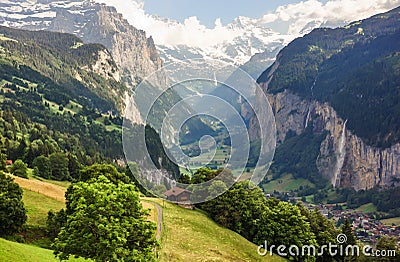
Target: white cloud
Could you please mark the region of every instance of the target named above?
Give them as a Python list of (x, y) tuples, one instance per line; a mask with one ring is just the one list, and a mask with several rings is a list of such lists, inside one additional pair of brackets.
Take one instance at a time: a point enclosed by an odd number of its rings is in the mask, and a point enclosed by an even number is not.
[(266, 24), (273, 23), (288, 23), (288, 34), (298, 34), (305, 26), (311, 22), (319, 22), (319, 24), (329, 23), (331, 24), (347, 22), (364, 19), (378, 13), (384, 12), (399, 5), (400, 5), (400, 0), (331, 0), (323, 4), (322, 2), (315, 0), (309, 0), (278, 7), (275, 12), (266, 14), (261, 20)]
[[(195, 17), (188, 17), (183, 23), (162, 19), (145, 13), (143, 0), (96, 0), (116, 7), (119, 13), (123, 13), (124, 17), (134, 26), (145, 31), (155, 39), (156, 43), (167, 46), (182, 45), (205, 48), (220, 44), (226, 41), (229, 42), (244, 33), (243, 29), (227, 26), (223, 26), (220, 19), (215, 20), (215, 27), (211, 29), (205, 26)], [(305, 26), (311, 23), (317, 26), (326, 23), (337, 24), (366, 18), (380, 12), (386, 11), (399, 5), (400, 0), (331, 0), (325, 3), (325, 4), (317, 0), (309, 0), (278, 7), (274, 12), (264, 15), (259, 21), (260, 24), (264, 24), (285, 34), (294, 35), (298, 35)], [(283, 27), (288, 32), (281, 32)]]
[(118, 12), (123, 13), (124, 17), (134, 26), (147, 32), (148, 34), (153, 36), (157, 44), (169, 46), (178, 45), (186, 45), (192, 47), (206, 47), (232, 40), (243, 33), (243, 31), (228, 28), (223, 26), (220, 19), (216, 19), (214, 28), (210, 29), (200, 23), (197, 17), (189, 17), (182, 23), (175, 21), (162, 19), (145, 13), (143, 2), (137, 2), (133, 0), (129, 1), (111, 0), (99, 0), (97, 1), (117, 7)]

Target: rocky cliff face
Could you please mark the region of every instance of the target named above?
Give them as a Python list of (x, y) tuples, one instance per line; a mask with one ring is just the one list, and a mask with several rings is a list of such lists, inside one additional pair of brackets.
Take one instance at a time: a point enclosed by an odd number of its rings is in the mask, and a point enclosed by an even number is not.
[[(353, 22), (346, 26), (334, 29), (321, 28), (293, 41), (278, 54), (276, 62), (263, 73), (258, 80), (269, 97), (276, 118), (278, 143), (285, 143), (287, 134), (315, 134), (314, 138), (327, 136), (320, 144), (319, 153), (315, 160), (317, 171), (315, 175), (319, 173), (329, 179), (335, 187), (351, 187), (357, 190), (368, 189), (377, 186), (390, 186), (393, 180), (400, 177), (400, 149), (399, 92), (400, 78), (398, 72), (399, 58), (399, 28), (400, 8), (396, 8), (383, 14), (379, 14), (361, 21)], [(257, 137), (257, 127), (251, 127), (254, 133), (252, 137)], [(296, 163), (290, 163), (291, 167), (295, 170)], [(287, 147), (281, 147), (285, 150), (291, 150)]]
[[(400, 143), (386, 149), (376, 148), (368, 145), (350, 131), (346, 129), (346, 120), (342, 119), (329, 104), (315, 101), (305, 100), (287, 90), (283, 92), (275, 94), (267, 94), (276, 117), (277, 139), (278, 144), (283, 143), (287, 133), (291, 130), (299, 134), (303, 133), (308, 126), (312, 124), (314, 133), (319, 134), (327, 132), (327, 136), (321, 144), (320, 149), (320, 154), (315, 161), (320, 172), (320, 174), (328, 178), (335, 187), (344, 187), (353, 188), (356, 190), (369, 189), (375, 186), (387, 186), (391, 185), (393, 177), (400, 178)], [(251, 134), (253, 138), (258, 136), (256, 127), (249, 127), (256, 132)], [(268, 90), (268, 82), (262, 85), (264, 90)]]
[(112, 79), (118, 82), (122, 81), (121, 80), (121, 76), (119, 68), (116, 65), (114, 61), (112, 56), (107, 49), (103, 49), (105, 50), (101, 50), (96, 54), (93, 55), (97, 56), (96, 61), (94, 64), (85, 66), (83, 69), (98, 74), (103, 77), (107, 79)]
[[(159, 57), (152, 38), (147, 38), (146, 33), (131, 26), (115, 8), (95, 3), (89, 3), (81, 9), (73, 11), (61, 8), (57, 10), (57, 14), (47, 29), (54, 31), (70, 33), (77, 35), (86, 43), (98, 43), (102, 44), (108, 48), (112, 54), (118, 66), (121, 68), (122, 76), (127, 83), (133, 86), (149, 75), (161, 69), (163, 65), (162, 61)], [(160, 74), (159, 83), (160, 87), (165, 85), (165, 75)]]
[[(102, 97), (110, 99), (114, 104), (118, 110), (124, 110), (125, 106), (125, 101), (120, 99), (128, 92), (125, 86), (121, 84), (121, 73), (112, 56), (108, 50), (103, 47), (92, 54), (94, 58), (92, 63), (84, 66), (80, 69), (84, 70), (76, 72), (75, 78), (79, 81), (85, 85), (89, 85), (92, 89), (99, 93)], [(120, 88), (109, 88), (108, 85), (101, 87), (96, 83), (87, 79), (83, 71), (90, 72), (99, 75), (105, 79), (117, 82), (117, 86)]]
[[(64, 9), (59, 9), (56, 16), (50, 25), (48, 29), (53, 31), (73, 33), (80, 37), (85, 43), (100, 43), (107, 47), (121, 71), (121, 80), (131, 88), (133, 88), (144, 79), (148, 76), (156, 72), (156, 88), (162, 88), (166, 86), (166, 78), (165, 74), (162, 70), (163, 63), (158, 54), (152, 38), (147, 38), (146, 33), (133, 27), (118, 13), (114, 7), (91, 3), (89, 8), (85, 6), (85, 12), (79, 13)], [(142, 123), (139, 111), (135, 108), (131, 110), (126, 110), (127, 114), (126, 117), (136, 123)], [(129, 99), (122, 100), (125, 102), (125, 110)], [(131, 103), (131, 107), (135, 105), (135, 103)], [(128, 92), (125, 96), (127, 98)]]

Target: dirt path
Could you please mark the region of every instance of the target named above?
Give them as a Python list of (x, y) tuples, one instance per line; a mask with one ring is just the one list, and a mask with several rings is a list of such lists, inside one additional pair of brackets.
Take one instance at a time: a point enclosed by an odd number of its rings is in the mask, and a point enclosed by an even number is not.
[(142, 203), (147, 203), (145, 204), (153, 205), (157, 210), (157, 217), (152, 218), (156, 221), (157, 225), (156, 237), (159, 241), (161, 239), (162, 233), (163, 216), (163, 212), (162, 207), (158, 204), (152, 201), (146, 200), (147, 199), (142, 199)]
[(157, 231), (156, 236), (158, 240), (160, 240), (162, 235), (162, 227), (163, 217), (163, 213), (162, 213), (163, 211), (160, 205), (159, 205), (155, 203), (151, 203), (157, 208), (158, 212), (158, 216), (157, 221), (158, 221), (157, 226)]

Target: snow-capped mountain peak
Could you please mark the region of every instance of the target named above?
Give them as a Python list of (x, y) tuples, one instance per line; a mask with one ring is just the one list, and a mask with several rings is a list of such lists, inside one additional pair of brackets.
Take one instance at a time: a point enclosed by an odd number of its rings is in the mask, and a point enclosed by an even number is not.
[[(176, 45), (159, 44), (157, 47), (160, 55), (166, 63), (172, 62), (179, 60), (202, 58), (209, 59), (219, 59), (237, 65), (242, 65), (250, 60), (252, 56), (258, 53), (262, 53), (266, 51), (273, 51), (278, 48), (280, 49), (291, 41), (295, 36), (282, 35), (265, 26), (260, 20), (248, 18), (249, 17), (239, 16), (231, 23), (223, 27), (225, 31), (231, 32), (233, 36), (231, 39), (222, 41), (218, 43), (211, 43), (205, 46), (186, 45), (182, 44)], [(165, 19), (161, 20), (171, 27), (176, 27), (179, 23), (173, 20)], [(217, 20), (215, 29), (209, 29), (214, 30), (223, 26)], [(152, 17), (155, 19), (161, 19), (158, 17)]]
[(42, 30), (47, 29), (51, 22), (57, 14), (57, 10), (61, 9), (67, 9), (72, 12), (76, 12), (80, 9), (84, 8), (94, 3), (94, 1), (90, 0), (81, 1), (79, 0), (65, 0), (63, 1), (57, 0), (4, 0), (0, 2), (0, 25), (10, 27), (37, 30)]
[[(158, 25), (163, 29), (167, 28), (171, 30), (160, 30), (156, 32), (148, 31), (148, 28), (137, 28), (143, 29), (154, 36), (155, 43), (162, 59), (167, 63), (179, 60), (198, 58), (211, 59), (220, 59), (224, 61), (238, 65), (246, 63), (253, 55), (270, 50), (280, 49), (290, 41), (294, 37), (279, 34), (267, 27), (258, 19), (254, 19), (242, 16), (237, 17), (232, 23), (226, 25), (222, 25), (221, 21), (217, 20), (214, 28), (207, 28), (201, 25), (196, 17), (188, 18), (185, 25), (174, 20), (157, 16), (142, 14), (154, 25)], [(0, 2), (0, 25), (17, 28), (21, 28), (33, 30), (42, 30), (49, 29), (52, 22), (59, 12), (63, 13), (67, 12), (71, 14), (90, 16), (91, 7), (94, 9), (99, 1), (88, 0), (4, 0)], [(176, 38), (175, 44), (168, 43), (160, 39), (159, 32), (166, 32), (164, 31), (179, 32), (171, 35), (165, 35), (164, 38)], [(74, 27), (66, 31), (72, 32), (81, 37), (79, 33), (86, 24), (80, 24), (78, 20)], [(199, 34), (186, 35), (191, 26), (195, 27), (199, 30)], [(132, 20), (128, 18), (132, 25), (137, 26)]]

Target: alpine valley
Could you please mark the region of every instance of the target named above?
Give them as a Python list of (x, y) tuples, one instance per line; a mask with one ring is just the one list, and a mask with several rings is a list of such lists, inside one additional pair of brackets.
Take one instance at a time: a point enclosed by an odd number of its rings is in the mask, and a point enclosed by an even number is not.
[[(91, 0), (0, 0), (0, 261), (46, 261), (59, 260), (120, 261), (285, 261), (375, 261), (365, 256), (326, 255), (283, 255), (259, 256), (261, 246), (267, 251), (267, 243), (274, 246), (323, 247), (330, 243), (343, 244), (337, 236), (345, 235), (348, 244), (363, 247), (367, 244), (399, 254), (400, 198), (400, 7), (359, 21), (330, 24), (319, 21), (310, 22), (296, 34), (287, 35), (275, 32), (259, 19), (240, 16), (224, 27), (239, 33), (232, 41), (200, 47), (159, 44), (143, 30), (136, 28), (114, 7)], [(250, 153), (240, 180), (234, 170), (224, 169), (235, 149), (227, 127), (215, 118), (206, 116), (193, 117), (178, 129), (172, 124), (163, 122), (176, 104), (183, 105), (179, 113), (197, 113), (185, 98), (193, 94), (202, 97), (201, 88), (229, 103), (239, 114), (239, 119), (248, 132)], [(215, 79), (202, 85), (179, 83), (177, 91), (169, 88), (173, 78), (165, 65), (189, 59), (213, 59), (234, 65), (234, 72), (226, 77), (228, 84), (242, 70), (255, 79), (254, 107), (236, 92), (224, 91), (215, 71), (199, 66), (195, 68)], [(270, 103), (276, 125), (276, 151), (271, 165), (260, 185), (254, 185), (247, 180), (254, 173), (260, 154), (274, 151), (262, 152), (261, 141), (275, 134), (261, 134), (260, 126), (267, 126), (267, 122), (260, 122), (254, 112), (265, 107), (264, 93)], [(146, 116), (139, 107), (156, 97), (164, 92)], [(172, 155), (177, 151), (195, 159), (185, 166)], [(153, 15), (153, 18), (173, 27), (178, 21)], [(181, 147), (166, 147), (164, 137), (179, 143)], [(202, 107), (223, 111), (223, 107), (213, 107), (205, 103)], [(204, 204), (194, 198), (207, 194)], [(126, 137), (134, 144), (123, 144)]]
[[(279, 52), (294, 36), (280, 35), (260, 24), (258, 20), (242, 17), (238, 18), (226, 27), (249, 32), (228, 43), (205, 50), (181, 46), (169, 47), (158, 45), (142, 31), (133, 27), (114, 8), (91, 1), (20, 1), (4, 1), (0, 2), (1, 22), (4, 26), (32, 30), (46, 30), (74, 34), (85, 43), (96, 43), (104, 45), (104, 50), (98, 54), (98, 61), (88, 67), (105, 78), (122, 84), (117, 89), (96, 88), (94, 93), (113, 106), (108, 109), (123, 114), (128, 104), (132, 106), (125, 117), (137, 123), (142, 123), (141, 115), (135, 108), (135, 101), (130, 101), (129, 91), (150, 74), (158, 72), (154, 88), (165, 88), (168, 81), (163, 71), (163, 59), (165, 63), (194, 58), (207, 58), (220, 59), (240, 65), (255, 78), (261, 75), (258, 80), (268, 95), (276, 117), (279, 148), (271, 171), (274, 177), (287, 173), (291, 174), (296, 178), (304, 178), (321, 187), (327, 182), (336, 187), (353, 188), (359, 190), (371, 189), (377, 186), (389, 186), (399, 179), (400, 171), (398, 112), (398, 40), (398, 9), (336, 29), (316, 29), (303, 37), (295, 40)], [(250, 123), (250, 136), (257, 145), (258, 129), (251, 126), (254, 121), (247, 114), (248, 110), (244, 109), (243, 116)], [(181, 98), (176, 94), (171, 94), (167, 99), (167, 104), (174, 104)], [(71, 77), (83, 80), (80, 72)], [(293, 151), (293, 143), (302, 147)], [(106, 68), (111, 60), (114, 68)], [(303, 28), (302, 34), (313, 29)], [(275, 63), (268, 70), (262, 73), (271, 63)], [(166, 23), (176, 23), (167, 19)], [(303, 164), (299, 166), (299, 158)]]

